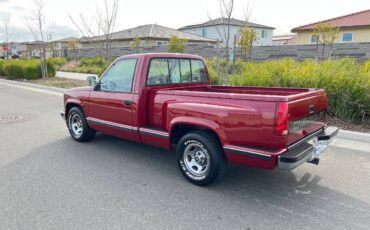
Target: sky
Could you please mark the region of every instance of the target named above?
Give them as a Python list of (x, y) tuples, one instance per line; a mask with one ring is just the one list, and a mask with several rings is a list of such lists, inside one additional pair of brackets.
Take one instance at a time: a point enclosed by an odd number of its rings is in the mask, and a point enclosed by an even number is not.
[[(273, 35), (280, 35), (289, 34), (291, 29), (298, 26), (368, 9), (370, 9), (370, 0), (260, 0), (250, 0), (249, 4), (252, 10), (249, 21), (273, 27), (276, 28)], [(117, 23), (115, 30), (117, 31), (142, 25), (155, 23), (164, 26), (177, 29), (177, 28), (191, 24), (201, 23), (207, 21), (209, 17), (216, 18), (220, 16), (218, 0), (120, 0)], [(96, 7), (100, 8), (102, 4), (103, 0), (44, 0), (45, 4), (45, 13), (47, 20), (52, 23), (52, 40), (58, 39), (71, 36), (80, 36), (68, 15), (76, 18), (77, 14), (81, 13), (92, 20), (96, 14)], [(23, 18), (29, 14), (29, 10), (34, 7), (33, 0), (0, 0), (0, 15), (5, 11), (9, 12), (11, 16), (10, 29), (10, 37), (12, 41), (30, 41), (34, 40), (31, 34), (25, 25)], [(235, 0), (235, 4), (233, 18), (243, 19), (244, 12), (248, 4), (248, 0)], [(0, 42), (2, 42), (4, 35), (2, 22), (0, 20)]]

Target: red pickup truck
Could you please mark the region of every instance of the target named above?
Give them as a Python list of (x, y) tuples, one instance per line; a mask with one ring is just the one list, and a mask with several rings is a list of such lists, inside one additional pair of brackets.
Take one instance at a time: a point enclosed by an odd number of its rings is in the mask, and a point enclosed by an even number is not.
[(319, 164), (318, 156), (326, 149), (328, 144), (338, 132), (338, 128), (326, 126), (327, 96), (323, 89), (303, 88), (232, 87), (211, 85), (207, 68), (202, 58), (194, 55), (161, 53), (163, 54), (138, 54), (123, 56), (117, 59), (113, 63), (102, 75), (99, 80), (89, 76), (90, 86), (72, 89), (64, 93), (64, 108), (61, 112), (73, 139), (80, 142), (91, 140), (97, 131), (138, 142), (176, 151), (178, 165), (185, 178), (197, 185), (208, 185), (223, 175), (229, 162), (267, 169), (282, 168), (291, 170), (306, 162)]

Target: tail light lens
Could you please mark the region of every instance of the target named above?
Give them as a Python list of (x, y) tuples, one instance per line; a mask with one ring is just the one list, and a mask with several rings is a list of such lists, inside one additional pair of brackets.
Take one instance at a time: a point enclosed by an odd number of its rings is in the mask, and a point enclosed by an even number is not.
[(289, 127), (288, 126), (288, 117), (289, 107), (288, 103), (278, 103), (277, 107), (275, 123), (275, 130), (274, 130), (276, 135), (287, 135)]

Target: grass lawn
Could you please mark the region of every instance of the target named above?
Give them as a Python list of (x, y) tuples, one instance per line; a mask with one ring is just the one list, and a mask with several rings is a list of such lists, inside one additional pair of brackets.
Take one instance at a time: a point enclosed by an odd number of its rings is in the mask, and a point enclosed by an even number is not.
[(87, 85), (86, 81), (77, 80), (61, 78), (53, 77), (55, 78), (40, 79), (27, 81), (29, 82), (41, 85), (55, 87), (68, 89), (76, 87), (85, 86)]

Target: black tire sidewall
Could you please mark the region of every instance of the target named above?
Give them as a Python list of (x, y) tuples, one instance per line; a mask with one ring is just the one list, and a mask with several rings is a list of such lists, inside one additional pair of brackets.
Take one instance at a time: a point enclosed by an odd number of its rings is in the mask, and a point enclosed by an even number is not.
[[(181, 138), (178, 144), (176, 152), (178, 165), (183, 175), (191, 182), (197, 185), (206, 185), (216, 180), (219, 174), (220, 168), (220, 164), (223, 159), (222, 158), (221, 152), (217, 149), (218, 145), (211, 138), (207, 138), (204, 134), (194, 133), (190, 133)], [(184, 152), (185, 148), (192, 143), (196, 143), (206, 150), (210, 157), (210, 168), (206, 174), (199, 177), (195, 176), (190, 172), (188, 170), (184, 164), (183, 160)]]
[[(85, 139), (89, 128), (83, 112), (82, 112), (80, 108), (76, 107), (72, 107), (68, 113), (67, 120), (67, 126), (70, 133), (71, 137), (77, 141), (82, 141)], [(83, 124), (83, 128), (81, 136), (77, 137), (74, 135), (72, 129), (71, 131), (70, 121), (71, 117), (75, 114), (77, 114), (79, 115), (81, 119)]]

